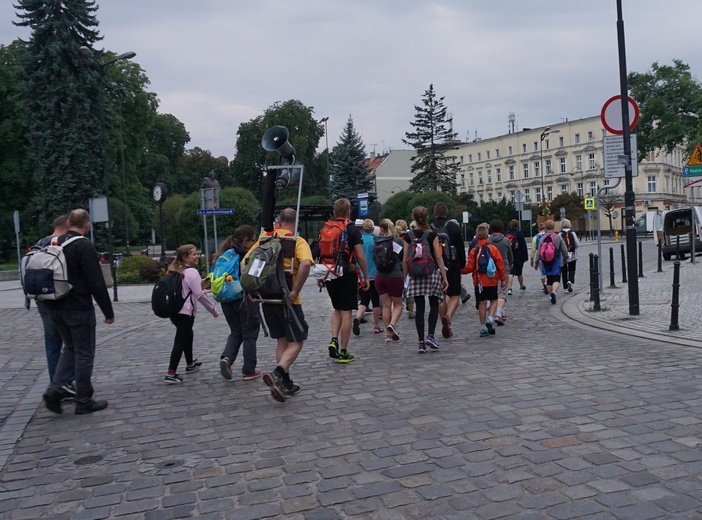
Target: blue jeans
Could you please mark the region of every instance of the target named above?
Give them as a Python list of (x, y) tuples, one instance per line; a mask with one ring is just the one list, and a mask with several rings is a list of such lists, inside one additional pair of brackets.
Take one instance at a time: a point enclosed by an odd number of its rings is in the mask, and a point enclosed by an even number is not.
[(57, 392), (61, 392), (61, 387), (69, 382), (75, 373), (76, 403), (86, 403), (92, 400), (93, 389), (91, 380), (96, 346), (96, 320), (94, 308), (89, 310), (48, 310), (52, 322), (61, 335), (64, 344), (54, 378), (49, 388)]
[(50, 380), (51, 383), (54, 379), (61, 352), (63, 342), (60, 333), (51, 321), (46, 303), (42, 301), (36, 301), (37, 308), (42, 321), (44, 333), (44, 340), (46, 356)]
[(243, 343), (243, 360), (242, 374), (249, 374), (255, 371), (257, 363), (257, 353), (256, 344), (260, 328), (260, 317), (256, 303), (251, 302), (245, 298), (234, 302), (222, 302), (221, 306), (223, 313), (230, 328), (230, 333), (224, 350), (221, 356), (229, 358), (230, 364), (234, 362)]

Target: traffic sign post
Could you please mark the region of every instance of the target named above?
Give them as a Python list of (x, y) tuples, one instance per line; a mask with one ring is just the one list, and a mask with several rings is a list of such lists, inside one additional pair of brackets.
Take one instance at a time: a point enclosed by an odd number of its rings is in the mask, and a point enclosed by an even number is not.
[[(624, 134), (622, 120), (622, 95), (615, 95), (606, 101), (601, 110), (601, 121), (606, 130), (612, 134), (619, 135)], [(630, 97), (628, 97), (629, 130), (633, 130), (638, 122), (640, 111), (636, 102)]]
[[(618, 135), (606, 136), (603, 138), (604, 152), (604, 174), (605, 178), (625, 178), (627, 158), (624, 154), (624, 145), (623, 136)], [(633, 178), (638, 176), (638, 162), (637, 153), (631, 155), (631, 170)], [(631, 150), (637, 150), (637, 137), (635, 133), (630, 135)]]
[(593, 197), (588, 197), (584, 199), (584, 209), (588, 211), (591, 210), (595, 210), (596, 208), (596, 199)]

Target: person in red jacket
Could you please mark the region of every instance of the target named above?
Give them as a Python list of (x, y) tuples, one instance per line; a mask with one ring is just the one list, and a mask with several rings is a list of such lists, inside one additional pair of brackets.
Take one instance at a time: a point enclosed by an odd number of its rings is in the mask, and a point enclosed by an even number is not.
[[(476, 230), (477, 245), (469, 252), (467, 266), (461, 270), (462, 275), (472, 273), (475, 290), (476, 306), (479, 316), (481, 327), (480, 336), (485, 337), (495, 334), (495, 327), (494, 316), (497, 308), (498, 298), (498, 283), (507, 281), (501, 254), (495, 246), (488, 242), (489, 230), (488, 225), (480, 224)], [(479, 265), (479, 257), (482, 253), (483, 248), (488, 248), (489, 253), (495, 265), (495, 271), (491, 277), (489, 272), (481, 272)], [(488, 311), (488, 301), (491, 303)]]

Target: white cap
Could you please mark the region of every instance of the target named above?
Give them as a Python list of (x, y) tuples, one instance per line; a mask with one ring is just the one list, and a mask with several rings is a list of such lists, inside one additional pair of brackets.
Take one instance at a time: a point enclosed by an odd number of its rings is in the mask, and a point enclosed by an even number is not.
[(354, 224), (357, 226), (362, 226), (363, 224), (363, 219), (356, 219)]

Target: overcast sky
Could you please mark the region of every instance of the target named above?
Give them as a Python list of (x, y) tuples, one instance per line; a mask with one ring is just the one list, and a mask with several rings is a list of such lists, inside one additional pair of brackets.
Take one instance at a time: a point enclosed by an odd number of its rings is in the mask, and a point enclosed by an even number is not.
[[(606, 99), (619, 93), (616, 0), (286, 0), (99, 0), (99, 29), (104, 39), (97, 45), (116, 52), (134, 51), (160, 101), (160, 112), (172, 114), (184, 123), (192, 138), (188, 147), (198, 146), (232, 159), (239, 125), (259, 115), (275, 102), (296, 99), (313, 108), (317, 118), (328, 116), (329, 146), (334, 146), (350, 114), (369, 151), (407, 148), (401, 141), (430, 82), (454, 117), (454, 129), (461, 140), (493, 137), (508, 132), (508, 113), (516, 114), (518, 130), (597, 115)], [(653, 61), (669, 65), (676, 58), (688, 63), (698, 80), (702, 74), (702, 29), (699, 22), (702, 11), (699, 0), (622, 0), (629, 71), (647, 71)], [(11, 0), (0, 1), (0, 43), (7, 44), (18, 37), (27, 39), (28, 32), (11, 24), (17, 20)]]

